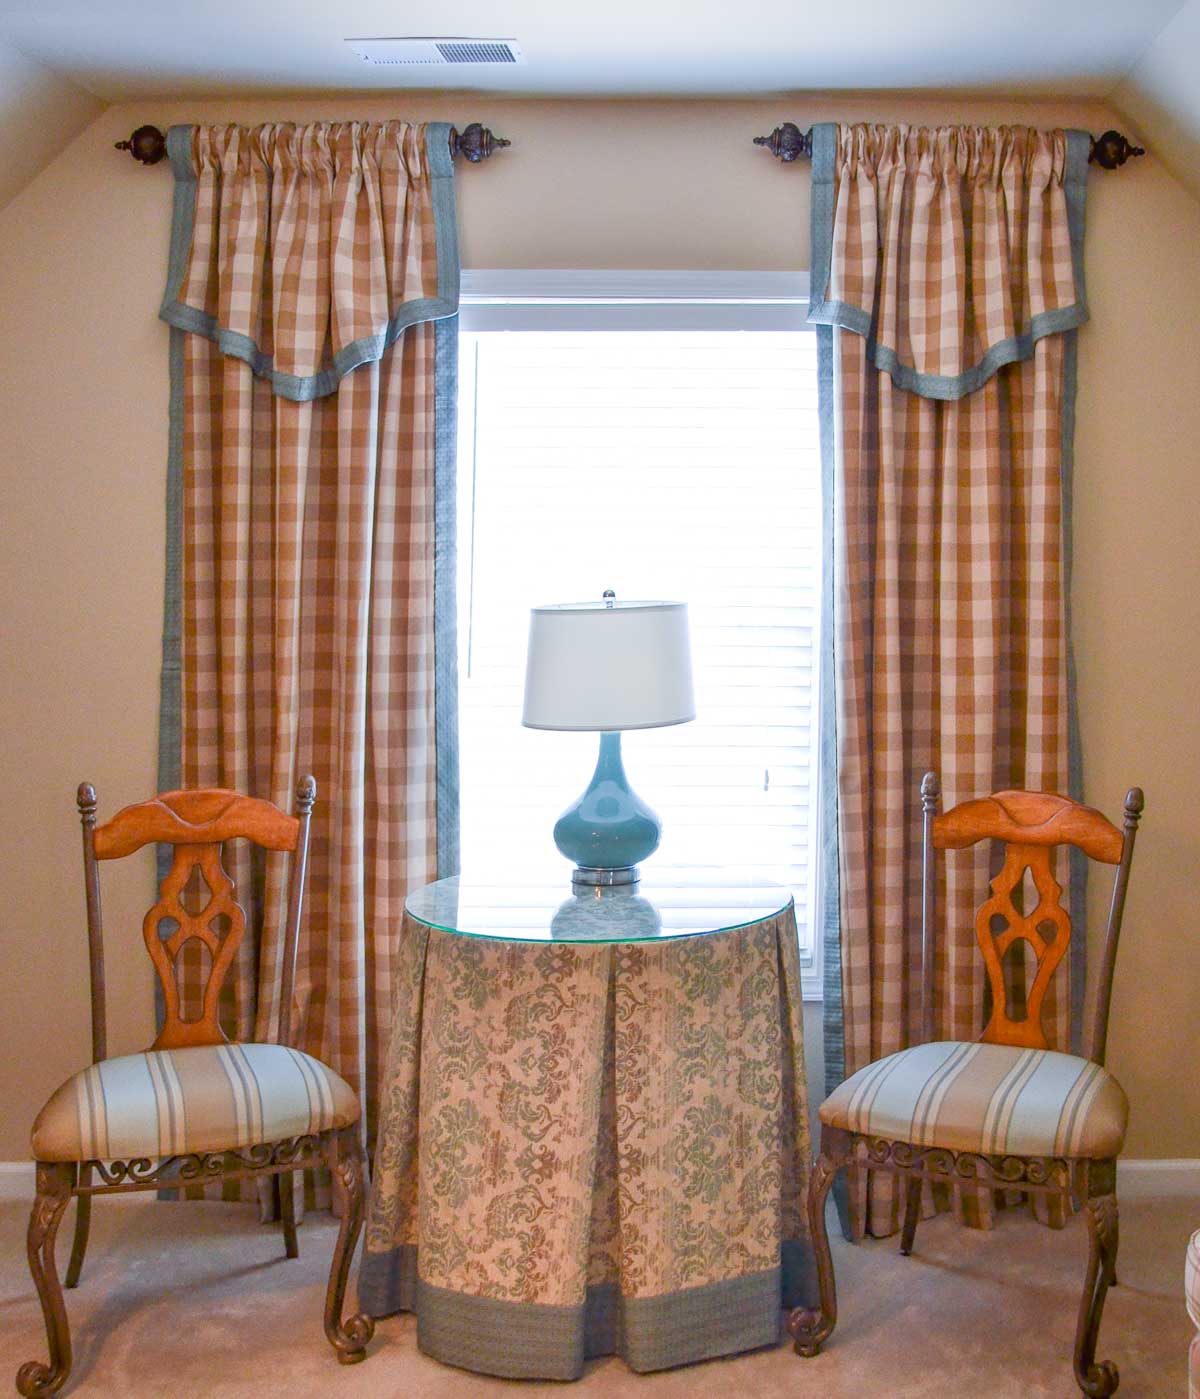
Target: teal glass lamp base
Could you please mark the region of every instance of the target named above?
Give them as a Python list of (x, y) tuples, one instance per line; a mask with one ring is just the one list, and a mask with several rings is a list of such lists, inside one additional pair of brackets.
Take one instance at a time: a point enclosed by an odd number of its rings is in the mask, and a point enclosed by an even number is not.
[(622, 764), (619, 732), (603, 732), (600, 737), (600, 749), (596, 768), (586, 793), (560, 816), (554, 828), (554, 840), (559, 852), (574, 863), (573, 883), (600, 886), (636, 883), (639, 877), (638, 863), (654, 853), (661, 839), (661, 820), (630, 788)]

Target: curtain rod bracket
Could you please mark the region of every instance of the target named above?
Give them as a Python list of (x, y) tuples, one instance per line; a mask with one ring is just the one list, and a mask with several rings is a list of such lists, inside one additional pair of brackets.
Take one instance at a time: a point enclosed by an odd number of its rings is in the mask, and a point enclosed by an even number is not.
[[(465, 127), (461, 133), (452, 127), (449, 136), (449, 146), (452, 159), (461, 155), (470, 163), (478, 163), (489, 158), (496, 150), (511, 146), (511, 141), (495, 135), (480, 123), (474, 122)], [(166, 135), (157, 126), (143, 125), (136, 129), (129, 139), (115, 143), (115, 149), (129, 151), (133, 158), (145, 165), (159, 164), (166, 153)]]
[[(812, 158), (812, 132), (802, 132), (794, 122), (784, 122), (768, 136), (754, 137), (753, 144), (767, 148), (773, 156), (785, 163), (792, 163), (799, 157)], [(1092, 140), (1089, 161), (1107, 170), (1114, 170), (1125, 164), (1129, 158), (1147, 154), (1144, 148), (1134, 145), (1122, 134), (1113, 129)]]

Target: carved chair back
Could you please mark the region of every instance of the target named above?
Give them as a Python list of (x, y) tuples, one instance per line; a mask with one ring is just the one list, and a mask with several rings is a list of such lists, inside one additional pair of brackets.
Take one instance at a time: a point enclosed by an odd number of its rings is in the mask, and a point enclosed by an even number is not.
[[(1104, 1063), (1113, 974), (1136, 832), (1145, 799), (1140, 788), (1130, 788), (1125, 801), (1123, 831), (1100, 812), (1066, 797), (1041, 792), (1007, 791), (960, 803), (945, 813), (939, 813), (940, 787), (936, 773), (926, 773), (921, 786), (924, 834), (923, 925), (923, 1000), (925, 1040), (934, 1039), (933, 947), (937, 880), (935, 851), (961, 850), (988, 839), (1004, 843), (1003, 864), (991, 883), (991, 895), (976, 911), (975, 932), (984, 959), (991, 993), (991, 1015), (979, 1038), (986, 1042), (1042, 1049), (1050, 1047), (1041, 1015), (1047, 988), (1069, 945), (1073, 927), (1052, 867), (1056, 847), (1073, 846), (1093, 860), (1116, 867), (1088, 1054), (1096, 1063)], [(1037, 961), (1023, 1016), (1012, 1012), (1004, 967), (1005, 957), (1019, 940), (1031, 948)], [(1027, 913), (1022, 906), (1027, 871), (1036, 894), (1035, 906)]]
[[(158, 900), (143, 919), (143, 937), (163, 992), (164, 1020), (152, 1049), (228, 1043), (217, 1016), (221, 988), (244, 936), (246, 919), (220, 855), (226, 840), (245, 839), (264, 849), (291, 853), (283, 955), (279, 1040), (288, 1043), (296, 950), (315, 781), (307, 776), (297, 785), (296, 816), (288, 815), (272, 803), (222, 789), (196, 789), (164, 793), (148, 801), (125, 807), (106, 823), (96, 826), (96, 794), (91, 784), (81, 784), (77, 797), (82, 823), (91, 980), (93, 1061), (106, 1058), (106, 1017), (104, 995), (103, 936), (98, 862), (125, 857), (151, 843), (174, 847), (171, 867), (159, 886)], [(201, 1014), (195, 1018), (183, 1018), (180, 1001), (177, 965), (185, 945), (196, 940), (209, 952), (209, 967), (201, 995)], [(197, 899), (186, 896), (187, 889), (198, 890)], [(163, 923), (175, 925), (165, 937)]]

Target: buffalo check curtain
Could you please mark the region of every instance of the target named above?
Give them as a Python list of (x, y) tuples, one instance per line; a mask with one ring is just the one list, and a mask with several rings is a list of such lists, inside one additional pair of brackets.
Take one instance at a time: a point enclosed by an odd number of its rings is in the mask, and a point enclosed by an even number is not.
[[(1068, 630), (1069, 509), (1076, 328), (1088, 318), (1081, 261), (1088, 138), (1082, 132), (825, 124), (813, 128), (812, 321), (818, 326), (826, 503), (825, 878), (827, 1085), (921, 1038), (921, 854), (918, 785), (927, 768), (941, 772), (945, 805), (1011, 786), (1080, 794)], [(987, 1018), (973, 915), (987, 888), (989, 851), (983, 846), (950, 858), (938, 901), (944, 924), (935, 975), (937, 1034), (974, 1040)], [(1046, 1004), (1056, 1047), (1070, 1048), (1083, 990), (1083, 921), (1075, 901), (1077, 937)], [(899, 1228), (898, 1203), (888, 1176), (861, 1191), (851, 1225), (883, 1235)], [(969, 1220), (986, 1222), (989, 1200), (976, 1194), (959, 1200)]]
[[(171, 324), (171, 431), (160, 785), (229, 787), (289, 806), (298, 776), (310, 770), (318, 780), (292, 1020), (298, 1046), (337, 1070), (364, 1098), (370, 1136), (388, 1026), (392, 964), (406, 889), (457, 869), (456, 798), (453, 439), (458, 262), (448, 126), (391, 123), (176, 127), (167, 142), (176, 180), (169, 282), (160, 315)], [(284, 888), (281, 856), (250, 868), (246, 851), (230, 849), (231, 873), (248, 901), (248, 933), (222, 1011), (228, 1033), (266, 1041), (276, 1036)], [(200, 976), (184, 968), (184, 995), (197, 996)]]

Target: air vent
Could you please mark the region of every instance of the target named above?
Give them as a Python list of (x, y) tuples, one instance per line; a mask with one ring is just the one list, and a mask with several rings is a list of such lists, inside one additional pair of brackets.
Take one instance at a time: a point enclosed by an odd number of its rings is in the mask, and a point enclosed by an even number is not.
[(353, 38), (344, 40), (360, 58), (374, 66), (421, 66), (523, 64), (525, 60), (519, 45), (510, 39), (448, 37), (408, 38)]

